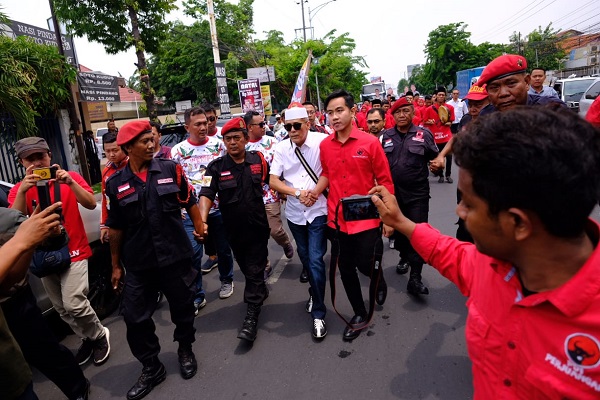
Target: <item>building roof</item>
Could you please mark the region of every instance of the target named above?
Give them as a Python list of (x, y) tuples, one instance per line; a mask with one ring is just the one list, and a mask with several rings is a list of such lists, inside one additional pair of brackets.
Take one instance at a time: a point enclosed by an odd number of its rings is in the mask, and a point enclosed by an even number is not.
[(573, 50), (584, 47), (596, 43), (600, 44), (600, 33), (594, 34), (583, 34), (581, 32), (574, 30), (564, 31), (556, 34), (560, 41), (558, 43), (561, 48), (567, 53)]

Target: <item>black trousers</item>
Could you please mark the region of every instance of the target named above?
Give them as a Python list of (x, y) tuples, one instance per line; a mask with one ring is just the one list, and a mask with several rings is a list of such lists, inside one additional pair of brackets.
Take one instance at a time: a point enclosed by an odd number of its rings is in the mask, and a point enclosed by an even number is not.
[(86, 379), (81, 369), (70, 350), (60, 344), (50, 329), (39, 308), (30, 286), (28, 285), (19, 290), (14, 296), (1, 304), (7, 323), (13, 335), (20, 347), (27, 362), (36, 368), (49, 379), (70, 399), (74, 399), (83, 393), (86, 387)]
[(338, 265), (341, 280), (352, 308), (355, 315), (360, 315), (366, 317), (367, 313), (362, 293), (361, 286), (357, 270), (365, 276), (370, 276), (374, 260), (374, 249), (377, 240), (381, 240), (381, 234), (379, 228), (371, 229), (353, 234), (349, 234), (339, 231), (338, 242), (334, 240), (336, 232), (333, 228), (327, 227), (327, 235), (332, 244), (331, 254), (339, 254)]
[[(445, 176), (450, 178), (451, 174), (453, 157), (451, 151), (450, 153), (446, 155), (445, 160)], [(442, 151), (449, 142), (438, 144), (437, 145), (437, 146), (440, 152)], [(440, 170), (436, 175), (437, 176), (443, 176), (444, 174), (444, 170)]]
[[(408, 262), (411, 267), (411, 274), (421, 274), (422, 269), (424, 262), (420, 255), (413, 248), (408, 238), (399, 232), (394, 232), (395, 242), (394, 248), (398, 250), (403, 261)], [(424, 198), (405, 203), (398, 201), (400, 209), (407, 218), (416, 223), (428, 222), (429, 202), (429, 198)]]
[(193, 302), (196, 290), (195, 280), (197, 272), (192, 267), (190, 258), (169, 266), (141, 271), (127, 271), (124, 285), (122, 301), (122, 312), (127, 328), (127, 339), (132, 353), (139, 361), (143, 363), (158, 355), (160, 351), (159, 339), (155, 333), (155, 326), (152, 316), (157, 306), (157, 292), (161, 291), (167, 299), (169, 305), (171, 320), (175, 325), (174, 340), (182, 344), (192, 344), (195, 340), (195, 329), (193, 325), (195, 319)]
[(229, 243), (235, 258), (241, 270), (245, 277), (244, 302), (250, 304), (257, 304), (261, 305), (268, 296), (268, 290), (264, 278), (264, 274), (268, 259), (268, 242), (270, 235), (270, 230), (268, 226), (264, 227), (257, 227), (243, 228), (239, 226), (235, 227), (226, 226)]

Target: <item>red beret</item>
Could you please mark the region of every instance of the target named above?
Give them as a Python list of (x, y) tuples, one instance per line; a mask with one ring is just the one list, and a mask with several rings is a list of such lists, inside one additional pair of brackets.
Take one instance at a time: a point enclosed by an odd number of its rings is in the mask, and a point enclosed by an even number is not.
[(485, 83), (482, 87), (475, 85), (471, 86), (468, 93), (464, 98), (464, 99), (471, 100), (483, 100), (487, 98), (488, 94), (486, 89), (486, 85)]
[(148, 133), (152, 132), (151, 126), (149, 121), (143, 120), (137, 120), (124, 124), (117, 134), (117, 145), (121, 146), (129, 142), (134, 139), (138, 136), (144, 133)]
[(498, 57), (491, 61), (484, 69), (476, 85), (480, 87), (487, 83), (494, 80), (499, 79), (515, 74), (526, 72), (527, 68), (527, 62), (524, 56), (511, 54), (507, 54)]
[(240, 117), (237, 117), (232, 119), (223, 126), (221, 130), (221, 135), (223, 136), (228, 133), (234, 131), (238, 131), (247, 132), (246, 123), (245, 125), (244, 119)]
[(392, 115), (401, 107), (413, 105), (412, 103), (408, 102), (408, 99), (407, 101), (406, 96), (404, 96), (397, 100), (396, 100), (390, 110), (391, 115)]

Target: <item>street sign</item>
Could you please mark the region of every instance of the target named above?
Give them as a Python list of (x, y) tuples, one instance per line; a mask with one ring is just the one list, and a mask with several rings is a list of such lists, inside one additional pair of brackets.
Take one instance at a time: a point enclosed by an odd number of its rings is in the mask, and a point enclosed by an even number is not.
[(215, 70), (215, 74), (217, 81), (217, 95), (219, 100), (220, 106), (220, 116), (231, 116), (230, 101), (227, 86), (226, 75), (226, 71), (225, 66), (221, 63), (214, 63)]
[(275, 71), (273, 66), (267, 66), (269, 67), (247, 68), (247, 79), (259, 79), (260, 83), (264, 83), (271, 82), (275, 81)]
[[(58, 47), (55, 32), (31, 25), (16, 21), (9, 20), (9, 24), (0, 24), (0, 31), (4, 31), (7, 36), (14, 38), (18, 36), (27, 36), (31, 38), (38, 44)], [(62, 35), (63, 48), (66, 59), (73, 66), (77, 67), (74, 45), (73, 44), (72, 36), (68, 35)]]

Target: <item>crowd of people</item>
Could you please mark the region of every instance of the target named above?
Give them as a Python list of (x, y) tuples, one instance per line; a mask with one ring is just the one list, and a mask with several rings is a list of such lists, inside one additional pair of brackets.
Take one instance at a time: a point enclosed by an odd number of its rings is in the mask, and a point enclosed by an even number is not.
[[(104, 138), (104, 149), (109, 161), (102, 175), (101, 240), (110, 244), (113, 289), (122, 292), (122, 310), (129, 347), (142, 366), (142, 374), (127, 393), (127, 399), (141, 399), (166, 378), (166, 368), (160, 359), (160, 346), (152, 317), (158, 291), (168, 300), (182, 379), (192, 379), (198, 368), (192, 346), (195, 339), (194, 319), (206, 304), (201, 275), (218, 267), (221, 300), (233, 295), (234, 259), (245, 279), (243, 298), (248, 307), (237, 337), (250, 343), (257, 339), (261, 309), (270, 294), (266, 283), (272, 271), (267, 254), (270, 236), (290, 259), (297, 253), (303, 268), (299, 280), (309, 283), (305, 311), (311, 315), (311, 335), (319, 342), (327, 336), (326, 277), (333, 293), (337, 270), (353, 314), (341, 334), (344, 341), (354, 341), (368, 325), (376, 306), (386, 304), (387, 288), (382, 265), (383, 237), (391, 238), (400, 257), (395, 272), (409, 275), (406, 292), (415, 297), (430, 294), (421, 274), (426, 262), (455, 284), (468, 299), (466, 338), (473, 369), (474, 398), (558, 398), (595, 399), (600, 395), (600, 249), (600, 225), (588, 217), (600, 199), (600, 131), (565, 108), (565, 104), (540, 83), (539, 70), (529, 71), (524, 57), (510, 54), (493, 59), (463, 99), (455, 88), (449, 100), (443, 86), (423, 99), (418, 92), (364, 102), (358, 112), (352, 95), (340, 89), (325, 98), (323, 122), (312, 103), (294, 104), (282, 112), (274, 134), (267, 136), (263, 117), (253, 110), (217, 128), (215, 110), (209, 105), (185, 110), (185, 127), (190, 137), (172, 148), (160, 147), (160, 126), (144, 121), (130, 122)], [(90, 359), (98, 365), (107, 361), (110, 351), (109, 331), (99, 321), (86, 298), (86, 262), (89, 252), (77, 206), (95, 207), (90, 188), (78, 174), (57, 168), (54, 185), (60, 184), (64, 226), (70, 237), (71, 268), (42, 279), (54, 306), (83, 342), (75, 356), (50, 335), (27, 335), (28, 329), (48, 330), (27, 284), (25, 269), (34, 246), (57, 229), (56, 204), (39, 213), (35, 168), (51, 167), (51, 153), (43, 138), (26, 138), (16, 143), (15, 149), (27, 175), (8, 195), (13, 214), (0, 214), (0, 225), (10, 225), (11, 252), (22, 251), (9, 259), (6, 245), (1, 248), (0, 282), (5, 300), (0, 313), (0, 383), (10, 389), (5, 398), (36, 399), (27, 363), (35, 365), (71, 399), (88, 398), (90, 384), (78, 367)], [(451, 183), (452, 153), (459, 168), (457, 189), (459, 225), (456, 238), (442, 235), (428, 224), (431, 173), (442, 183)], [(370, 278), (368, 301), (363, 296), (359, 273)], [(328, 240), (331, 244), (329, 272), (324, 262)], [(41, 225), (34, 236), (30, 233), (33, 220)], [(282, 203), (290, 234), (283, 228)], [(52, 365), (44, 364), (45, 357), (53, 357)], [(368, 211), (375, 206), (380, 217)], [(32, 316), (19, 321), (20, 313)]]

